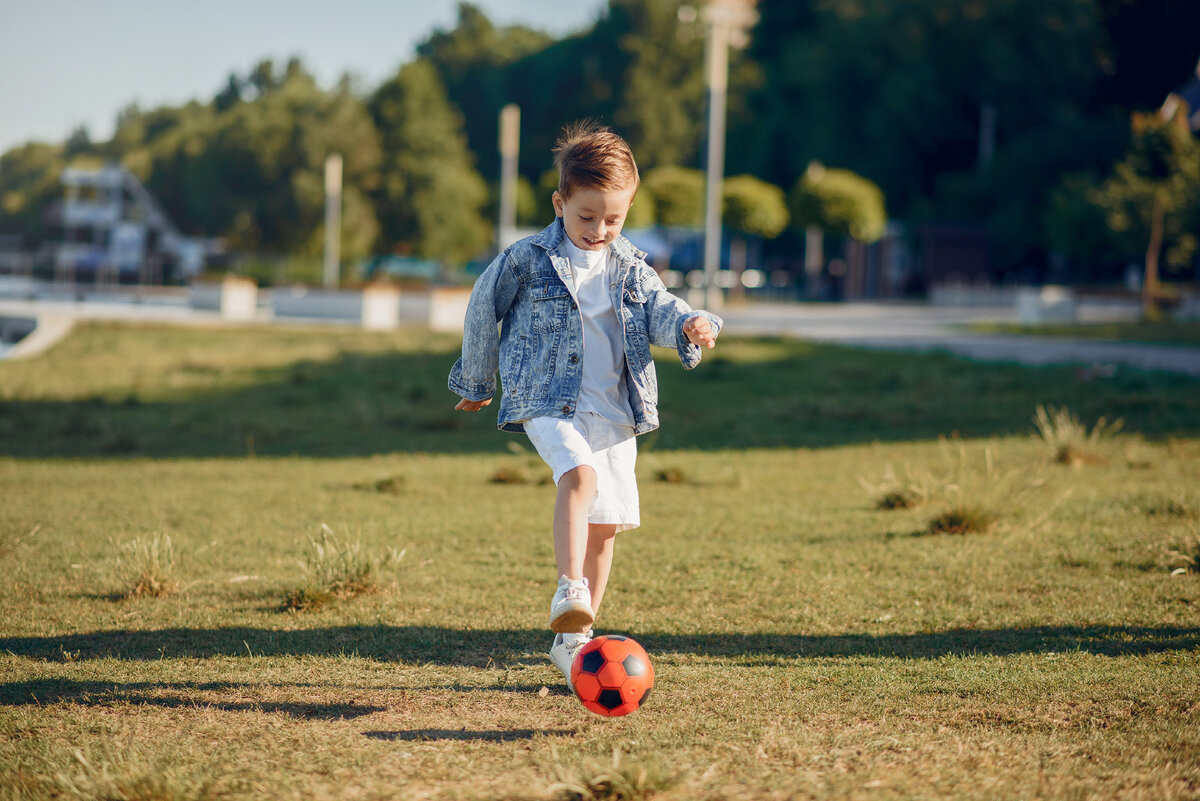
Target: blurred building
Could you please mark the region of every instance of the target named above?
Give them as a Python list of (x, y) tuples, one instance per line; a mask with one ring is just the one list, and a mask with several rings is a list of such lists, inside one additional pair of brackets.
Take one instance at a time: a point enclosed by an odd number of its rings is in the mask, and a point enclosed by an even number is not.
[(216, 250), (213, 242), (183, 236), (145, 186), (128, 170), (114, 164), (94, 169), (67, 168), (61, 178), (65, 196), (60, 209), (62, 240), (52, 246), (56, 280), (135, 281), (141, 283), (161, 283), (166, 279), (185, 280), (201, 271), (209, 254)]

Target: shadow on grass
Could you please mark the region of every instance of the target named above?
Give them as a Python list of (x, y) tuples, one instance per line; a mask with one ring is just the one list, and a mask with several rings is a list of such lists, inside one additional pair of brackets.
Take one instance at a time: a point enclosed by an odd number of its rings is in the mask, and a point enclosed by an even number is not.
[(66, 702), (102, 706), (127, 704), (175, 709), (198, 709), (285, 715), (298, 720), (335, 720), (352, 719), (388, 710), (386, 707), (348, 703), (287, 702), (247, 700), (239, 701), (219, 700), (201, 696), (163, 695), (163, 691), (186, 692), (238, 691), (241, 695), (256, 688), (248, 685), (229, 683), (209, 683), (205, 684), (148, 682), (122, 683), (49, 678), (0, 685), (0, 705), (10, 706)]
[[(1073, 367), (1031, 368), (970, 362), (947, 354), (883, 353), (790, 340), (730, 340), (686, 375), (673, 358), (659, 359), (662, 429), (653, 436), (653, 447), (710, 449), (832, 446), (877, 441), (909, 441), (958, 434), (967, 438), (1030, 433), (1037, 404), (1067, 406), (1083, 420), (1124, 418), (1126, 431), (1153, 437), (1200, 435), (1200, 381), (1185, 376), (1124, 370), (1105, 380), (1081, 380)], [(124, 390), (75, 399), (10, 397), (0, 402), (0, 455), (24, 458), (71, 457), (216, 457), (273, 456), (340, 457), (402, 452), (503, 452), (511, 435), (495, 431), (497, 402), (477, 415), (453, 411), (456, 398), (446, 387), (446, 375), (458, 352), (445, 350), (428, 352), (345, 353), (330, 362), (300, 361), (233, 374), (207, 373), (185, 361)], [(83, 363), (46, 361), (47, 375), (85, 370)]]
[[(0, 638), (0, 652), (49, 661), (71, 661), (105, 658), (140, 660), (252, 656), (352, 656), (389, 662), (483, 667), (507, 664), (543, 664), (546, 633), (541, 630), (465, 631), (438, 627), (347, 626), (284, 631), (244, 628), (106, 631), (58, 636)], [(638, 632), (635, 636), (650, 653), (680, 653), (716, 658), (741, 658), (760, 664), (769, 659), (868, 657), (929, 659), (950, 655), (1010, 655), (1026, 653), (1079, 652), (1110, 656), (1138, 655), (1200, 648), (1200, 628), (1087, 625), (989, 629), (954, 629), (929, 633), (869, 635), (853, 634), (823, 636), (765, 633), (739, 635)], [(9, 689), (0, 685), (0, 704), (11, 698)]]

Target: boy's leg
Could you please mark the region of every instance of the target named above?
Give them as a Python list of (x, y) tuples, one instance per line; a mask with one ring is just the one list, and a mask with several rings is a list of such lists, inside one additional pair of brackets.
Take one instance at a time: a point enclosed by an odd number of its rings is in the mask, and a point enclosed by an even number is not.
[(583, 563), (583, 575), (588, 579), (593, 613), (597, 614), (609, 576), (614, 552), (615, 537), (620, 527), (615, 524), (590, 524), (588, 529), (586, 553)]
[(557, 572), (575, 581), (585, 576), (585, 558), (589, 540), (588, 512), (596, 493), (596, 474), (594, 469), (585, 464), (563, 473), (558, 485), (553, 525), (553, 534)]
[(551, 603), (550, 628), (559, 633), (587, 632), (594, 621), (593, 607), (585, 572), (585, 563), (588, 540), (588, 512), (596, 493), (596, 471), (588, 465), (579, 465), (562, 474), (559, 480), (554, 519), (553, 534), (557, 569), (560, 577), (558, 587)]

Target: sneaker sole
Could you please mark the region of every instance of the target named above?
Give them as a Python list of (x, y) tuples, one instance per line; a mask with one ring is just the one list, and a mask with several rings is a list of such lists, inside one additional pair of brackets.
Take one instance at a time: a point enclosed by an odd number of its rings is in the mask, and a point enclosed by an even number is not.
[(561, 612), (555, 617), (550, 620), (550, 629), (556, 633), (582, 633), (587, 631), (594, 621), (594, 615), (591, 610), (573, 609), (568, 609)]

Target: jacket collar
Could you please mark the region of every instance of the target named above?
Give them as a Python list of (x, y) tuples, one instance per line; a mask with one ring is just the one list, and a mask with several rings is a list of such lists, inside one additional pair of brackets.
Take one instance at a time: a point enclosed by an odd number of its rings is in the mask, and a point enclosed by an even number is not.
[[(565, 231), (561, 218), (555, 217), (553, 222), (531, 239), (532, 243), (552, 254), (556, 254), (559, 246), (565, 237)], [(644, 259), (647, 254), (639, 250), (627, 239), (623, 235), (617, 237), (610, 245), (616, 255), (620, 265), (625, 268), (637, 261)]]

